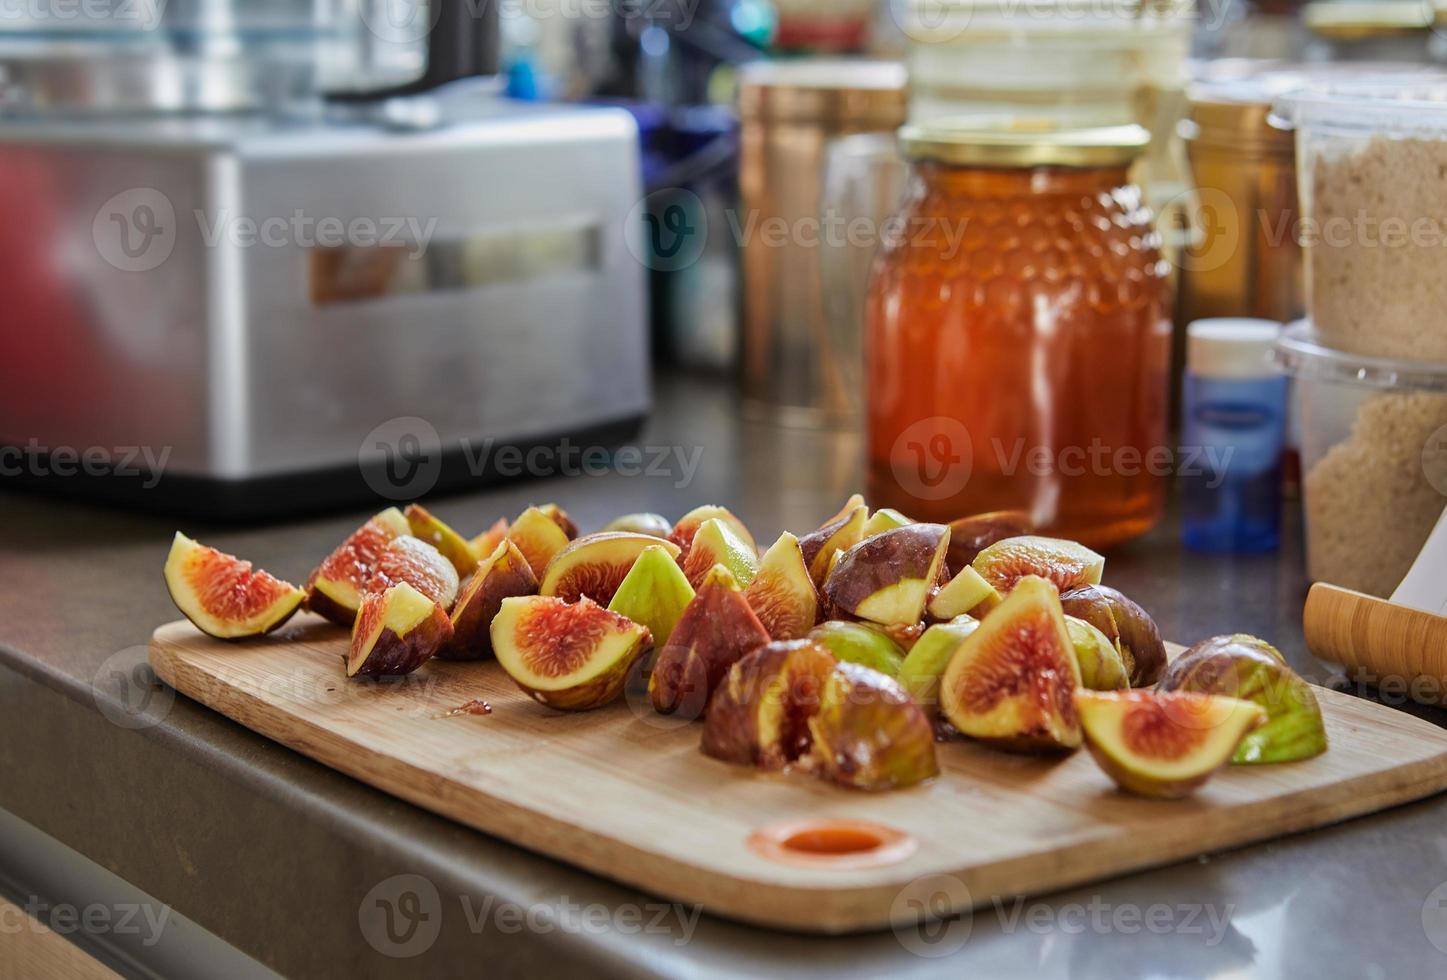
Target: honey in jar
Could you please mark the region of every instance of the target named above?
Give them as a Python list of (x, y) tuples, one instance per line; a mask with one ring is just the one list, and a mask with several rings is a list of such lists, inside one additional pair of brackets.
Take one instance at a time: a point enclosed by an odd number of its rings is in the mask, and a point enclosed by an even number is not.
[(1043, 531), (1103, 548), (1144, 533), (1158, 520), (1174, 455), (1166, 443), (1170, 289), (1152, 220), (1127, 172), (1150, 138), (1142, 127), (1128, 126), (1071, 130), (1014, 126), (983, 129), (933, 122), (900, 130), (900, 146), (911, 170), (899, 213), (886, 229), (871, 279), (865, 330), (868, 479), (871, 503), (895, 508), (917, 520), (943, 521), (984, 511), (1017, 510), (1030, 514)]

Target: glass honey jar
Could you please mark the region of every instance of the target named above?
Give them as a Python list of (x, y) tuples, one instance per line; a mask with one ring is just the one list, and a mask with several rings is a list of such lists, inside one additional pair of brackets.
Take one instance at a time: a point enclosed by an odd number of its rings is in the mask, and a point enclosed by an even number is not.
[(1104, 548), (1147, 532), (1159, 519), (1175, 453), (1166, 445), (1170, 288), (1152, 219), (1127, 173), (1150, 139), (1141, 126), (1065, 129), (1015, 123), (987, 128), (935, 122), (902, 128), (898, 144), (911, 169), (900, 211), (885, 230), (870, 282), (865, 332), (868, 480), (871, 503), (896, 508), (916, 520), (942, 521), (985, 511), (1023, 510), (1046, 532)]

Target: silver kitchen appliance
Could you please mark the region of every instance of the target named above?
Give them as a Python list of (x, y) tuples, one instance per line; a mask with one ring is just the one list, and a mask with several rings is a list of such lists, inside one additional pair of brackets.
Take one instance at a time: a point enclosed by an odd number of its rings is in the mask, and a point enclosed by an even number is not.
[[(407, 498), (460, 483), (547, 468), (497, 466), (502, 447), (608, 444), (638, 422), (649, 407), (644, 269), (631, 236), (641, 185), (635, 125), (622, 110), (511, 103), (484, 77), (430, 86), (439, 29), (413, 38), (374, 30), (369, 0), (239, 3), (169, 0), (159, 27), (107, 37), (92, 29), (74, 43), (0, 21), (0, 296), (0, 448), (0, 479), (35, 482), (219, 518), (246, 518), (370, 497)], [(462, 3), (469, 16), (492, 6)]]

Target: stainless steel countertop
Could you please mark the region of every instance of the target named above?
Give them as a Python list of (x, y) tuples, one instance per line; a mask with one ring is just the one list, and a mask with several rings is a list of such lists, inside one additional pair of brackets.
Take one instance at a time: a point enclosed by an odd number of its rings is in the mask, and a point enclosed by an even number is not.
[[(1143, 977), (1147, 976), (1420, 977), (1447, 973), (1447, 795), (1312, 833), (1021, 903), (1006, 895), (976, 915), (931, 929), (836, 938), (788, 935), (703, 917), (434, 817), (289, 752), (184, 699), (134, 683), (152, 628), (176, 616), (160, 578), (172, 522), (0, 492), (0, 793), (1, 806), (280, 974), (299, 977), (443, 977), (545, 970), (557, 975), (696, 976), (726, 975)], [(530, 503), (557, 500), (587, 529), (621, 512), (653, 509), (673, 516), (704, 501), (724, 503), (742, 514), (761, 539), (814, 526), (858, 486), (857, 440), (743, 422), (726, 387), (691, 381), (660, 384), (658, 412), (635, 444), (700, 453), (691, 481), (675, 457), (666, 474), (588, 476), (519, 483), (431, 502), (439, 514), (462, 529), (479, 528)], [(1321, 681), (1330, 674), (1304, 651), (1299, 622), (1305, 587), (1295, 540), (1280, 557), (1203, 557), (1181, 551), (1171, 526), (1108, 556), (1108, 579), (1152, 610), (1166, 635), (1185, 643), (1222, 631), (1249, 631), (1274, 639), (1299, 669)], [(324, 519), (244, 530), (187, 526), (186, 531), (296, 581), (367, 514), (361, 510)], [(391, 903), (404, 913), (392, 935), (358, 912)], [(409, 933), (406, 912), (433, 913)], [(1441, 724), (1447, 713), (1415, 709)]]

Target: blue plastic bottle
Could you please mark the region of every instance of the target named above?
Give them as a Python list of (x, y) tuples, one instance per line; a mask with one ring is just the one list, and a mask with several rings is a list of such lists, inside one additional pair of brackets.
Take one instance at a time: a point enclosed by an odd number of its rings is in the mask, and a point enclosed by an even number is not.
[(1281, 463), (1288, 404), (1288, 381), (1270, 362), (1270, 350), (1281, 328), (1277, 322), (1219, 318), (1191, 323), (1187, 332), (1188, 354), (1183, 394), (1182, 444), (1178, 464), (1183, 486), (1183, 539), (1191, 550), (1218, 553), (1259, 553), (1273, 550), (1279, 546), (1281, 506)]

